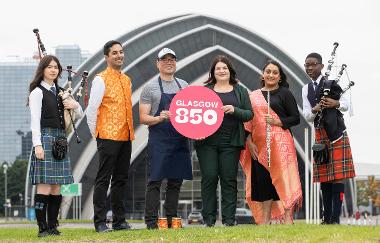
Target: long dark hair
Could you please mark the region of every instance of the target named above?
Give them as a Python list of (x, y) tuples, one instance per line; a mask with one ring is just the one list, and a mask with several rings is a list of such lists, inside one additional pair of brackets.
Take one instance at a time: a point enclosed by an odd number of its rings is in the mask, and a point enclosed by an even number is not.
[(215, 67), (218, 62), (221, 62), (227, 65), (228, 68), (230, 73), (230, 78), (229, 82), (232, 86), (233, 85), (239, 82), (238, 81), (236, 78), (236, 72), (231, 62), (227, 57), (222, 55), (219, 55), (215, 57), (213, 61), (209, 72), (209, 76), (208, 80), (204, 82), (205, 84), (212, 83), (210, 84), (215, 84), (216, 83), (215, 72)]
[[(264, 66), (262, 70), (263, 72), (263, 74), (267, 66), (271, 64), (277, 66), (279, 70), (280, 74), (280, 77), (279, 86), (289, 88), (289, 83), (287, 81), (287, 77), (281, 66), (278, 62), (273, 60), (269, 60)], [(261, 84), (263, 88), (265, 86), (265, 82), (262, 78), (261, 80)]]
[[(36, 71), (34, 77), (30, 83), (29, 88), (29, 94), (38, 86), (39, 86), (41, 82), (44, 78), (44, 71), (47, 66), (54, 60), (57, 63), (59, 71), (57, 78), (54, 81), (54, 82), (57, 86), (58, 79), (61, 75), (62, 71), (62, 67), (57, 57), (56, 57), (52, 55), (46, 55), (41, 59)], [(28, 102), (27, 100), (27, 104), (28, 106)]]

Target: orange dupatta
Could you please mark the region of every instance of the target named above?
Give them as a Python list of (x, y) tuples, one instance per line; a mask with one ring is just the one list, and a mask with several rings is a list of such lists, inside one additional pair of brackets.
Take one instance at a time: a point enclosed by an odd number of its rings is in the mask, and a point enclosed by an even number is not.
[[(267, 113), (267, 103), (260, 89), (254, 91), (250, 94), (250, 98), (254, 114), (254, 116), (252, 120), (244, 124), (247, 131), (251, 132), (253, 143), (257, 145), (258, 149), (258, 160), (269, 172), (274, 186), (281, 200), (272, 202), (271, 219), (278, 219), (282, 220), (284, 217), (284, 209), (292, 209), (296, 206), (298, 208), (302, 206), (302, 191), (298, 169), (297, 157), (293, 138), (289, 130), (284, 130), (282, 127), (271, 125), (271, 166), (269, 169), (267, 163), (266, 138), (266, 125), (265, 116)], [(263, 212), (260, 203), (251, 200), (251, 154), (246, 144), (246, 148), (241, 152), (240, 161), (244, 172), (246, 176), (246, 201), (250, 208), (255, 219), (256, 223), (260, 224), (263, 220)], [(269, 114), (279, 120), (278, 115), (271, 109)]]

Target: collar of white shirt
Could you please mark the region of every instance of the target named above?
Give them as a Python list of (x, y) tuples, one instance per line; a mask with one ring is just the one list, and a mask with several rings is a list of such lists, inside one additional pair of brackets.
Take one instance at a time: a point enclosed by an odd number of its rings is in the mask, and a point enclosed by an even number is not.
[(42, 82), (41, 80), (41, 85), (48, 90), (50, 90), (51, 87), (55, 86), (54, 82), (53, 85), (48, 84), (47, 82), (43, 80)]
[(321, 75), (315, 80), (310, 80), (314, 83), (315, 82), (317, 83), (317, 87), (318, 86), (323, 76)]

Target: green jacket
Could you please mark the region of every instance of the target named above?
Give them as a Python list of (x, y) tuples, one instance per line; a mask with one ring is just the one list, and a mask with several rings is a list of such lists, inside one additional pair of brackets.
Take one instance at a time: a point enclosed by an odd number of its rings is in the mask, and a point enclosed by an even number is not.
[[(252, 119), (254, 114), (253, 113), (252, 108), (247, 89), (242, 86), (238, 84), (235, 84), (233, 89), (235, 93), (238, 100), (238, 107), (234, 107), (234, 112), (232, 115), (236, 117), (237, 119), (241, 121), (238, 125), (238, 129), (234, 129), (231, 140), (231, 145), (243, 148), (245, 147), (246, 135), (244, 127), (244, 123)], [(205, 145), (209, 144), (213, 144), (213, 141), (215, 141), (215, 133), (203, 140), (195, 140), (195, 146), (199, 146), (205, 144)], [(204, 86), (213, 90), (215, 84), (208, 84)]]

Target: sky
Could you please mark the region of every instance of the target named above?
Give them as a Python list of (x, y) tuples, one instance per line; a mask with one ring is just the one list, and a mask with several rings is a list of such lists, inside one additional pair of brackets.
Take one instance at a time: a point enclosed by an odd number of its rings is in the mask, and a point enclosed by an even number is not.
[(286, 53), (302, 66), (306, 55), (311, 52), (321, 53), (325, 62), (329, 59), (333, 43), (337, 41), (340, 45), (337, 50), (336, 64), (347, 64), (350, 77), (356, 83), (351, 92), (353, 104), (354, 116), (345, 116), (355, 163), (375, 163), (380, 165), (380, 157), (377, 153), (380, 135), (379, 127), (380, 121), (379, 109), (376, 103), (380, 88), (380, 23), (380, 0), (321, 0), (317, 1), (301, 0), (268, 0), (264, 1), (250, 0), (242, 0), (228, 1), (224, 0), (160, 1), (128, 1), (124, 0), (104, 1), (95, 0), (91, 1), (69, 0), (61, 1), (31, 0), (8, 0), (1, 3), (0, 23), (1, 27), (0, 50), (0, 59), (10, 56), (30, 57), (37, 49), (36, 40), (32, 30), (38, 27), (43, 42), (48, 52), (52, 52), (55, 46), (66, 44), (78, 44), (82, 49), (94, 53), (100, 49), (106, 41), (116, 38), (138, 27), (163, 18), (189, 13), (201, 14), (222, 19), (252, 31), (270, 41)]

